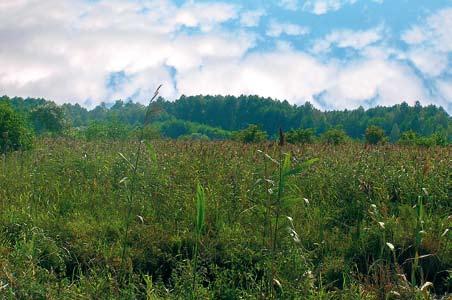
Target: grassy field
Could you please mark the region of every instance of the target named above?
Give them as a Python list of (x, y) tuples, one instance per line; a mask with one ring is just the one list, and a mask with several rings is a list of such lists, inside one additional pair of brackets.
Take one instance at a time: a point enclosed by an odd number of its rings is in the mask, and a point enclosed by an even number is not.
[(59, 139), (40, 140), (32, 151), (9, 153), (0, 163), (0, 298), (5, 299), (409, 299), (429, 299), (430, 295), (442, 295), (452, 292), (452, 216), (452, 148), (424, 148), (389, 146), (367, 147), (357, 143), (336, 146), (320, 145), (295, 146), (272, 144), (246, 145), (230, 142), (199, 142), (155, 141), (142, 147), (140, 157), (136, 157), (138, 142), (88, 142)]

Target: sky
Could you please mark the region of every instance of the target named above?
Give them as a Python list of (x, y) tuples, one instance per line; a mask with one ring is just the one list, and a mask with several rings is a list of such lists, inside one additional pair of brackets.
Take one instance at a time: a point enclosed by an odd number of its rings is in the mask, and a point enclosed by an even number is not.
[(452, 0), (250, 0), (246, 1), (140, 0), (0, 0), (0, 95), (26, 97), (40, 97), (60, 103), (78, 103), (90, 109), (101, 102), (113, 102), (118, 99), (147, 103), (158, 84), (163, 84), (161, 95), (169, 100), (176, 99), (181, 95), (258, 95), (301, 104), (308, 101), (318, 108), (326, 110), (393, 105), (402, 102), (440, 105), (452, 113)]

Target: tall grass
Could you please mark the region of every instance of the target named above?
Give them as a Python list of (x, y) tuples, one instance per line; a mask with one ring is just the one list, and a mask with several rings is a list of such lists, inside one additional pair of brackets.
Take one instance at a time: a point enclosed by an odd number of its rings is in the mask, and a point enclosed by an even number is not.
[[(414, 299), (425, 294), (443, 296), (451, 290), (449, 270), (452, 266), (450, 235), (450, 164), (452, 153), (451, 148), (381, 147), (363, 148), (361, 144), (292, 146), (269, 144), (247, 145), (231, 142), (153, 141), (151, 155), (146, 155), (143, 143), (138, 165), (132, 202), (129, 197), (137, 144), (117, 141), (106, 143), (59, 139), (38, 140), (35, 150), (8, 154), (0, 179), (0, 298), (11, 299), (157, 299), (255, 299), (272, 297), (282, 299)], [(418, 252), (418, 258), (412, 282), (412, 267)], [(423, 188), (429, 192), (418, 202)], [(128, 226), (126, 244), (123, 237)], [(430, 168), (423, 170), (427, 160)], [(131, 203), (130, 218), (126, 218)], [(120, 184), (126, 173), (128, 178)], [(358, 225), (361, 233), (356, 237)]]
[(193, 262), (193, 279), (192, 298), (195, 299), (197, 298), (196, 289), (197, 282), (196, 281), (196, 277), (198, 265), (199, 249), (201, 242), (201, 236), (203, 231), (205, 219), (206, 204), (204, 188), (198, 182), (196, 190), (196, 210), (197, 216), (196, 214), (195, 233), (195, 241), (193, 255), (194, 255)]
[[(124, 234), (122, 244), (121, 264), (124, 270), (126, 267), (126, 262), (127, 248), (129, 240), (129, 233), (130, 227), (132, 220), (132, 213), (137, 182), (137, 177), (140, 159), (142, 154), (144, 131), (146, 126), (149, 122), (153, 111), (152, 106), (153, 101), (157, 98), (161, 85), (155, 90), (155, 91), (153, 96), (149, 102), (148, 106), (142, 126), (141, 126), (138, 144), (135, 154), (135, 159), (133, 163), (128, 159), (121, 153), (119, 153), (120, 157), (129, 165), (131, 174), (130, 175), (130, 186), (126, 186), (129, 192), (127, 196), (127, 210), (124, 223)], [(124, 177), (120, 182), (121, 183), (127, 184), (128, 178)]]

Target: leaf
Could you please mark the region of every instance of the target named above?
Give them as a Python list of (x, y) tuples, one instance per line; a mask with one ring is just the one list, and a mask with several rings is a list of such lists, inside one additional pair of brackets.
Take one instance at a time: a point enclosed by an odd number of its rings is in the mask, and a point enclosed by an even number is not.
[(288, 171), (283, 175), (285, 176), (289, 176), (301, 173), (303, 171), (315, 163), (319, 160), (318, 158), (314, 158), (312, 159), (311, 159), (302, 163), (296, 167)]
[(198, 182), (196, 195), (197, 201), (197, 211), (196, 228), (198, 235), (201, 234), (204, 225), (205, 217), (205, 195), (203, 187)]
[(282, 169), (284, 176), (286, 176), (285, 174), (289, 172), (291, 163), (291, 157), (290, 153), (287, 153), (285, 156), (283, 164), (283, 169)]
[(428, 281), (424, 283), (421, 288), (421, 291), (425, 291), (432, 287), (433, 287), (433, 283), (432, 282), (428, 282)]
[(394, 251), (395, 249), (394, 245), (391, 243), (387, 242), (386, 245), (391, 249), (389, 250)]
[(153, 146), (150, 142), (146, 142), (146, 145), (151, 159), (153, 163), (156, 163), (157, 161), (157, 155), (155, 150)]
[(125, 162), (127, 162), (132, 169), (135, 169), (134, 165), (124, 156), (125, 155), (120, 152), (118, 152), (118, 153)]

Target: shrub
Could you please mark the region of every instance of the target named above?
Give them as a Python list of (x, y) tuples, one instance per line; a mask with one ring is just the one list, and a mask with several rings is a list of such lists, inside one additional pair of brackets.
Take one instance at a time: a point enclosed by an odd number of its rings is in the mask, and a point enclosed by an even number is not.
[(14, 111), (10, 105), (6, 103), (0, 103), (0, 151), (5, 152), (10, 150), (27, 149), (31, 147), (32, 143), (32, 133), (26, 125), (24, 120), (23, 120), (18, 113)]
[(197, 140), (202, 141), (206, 141), (210, 140), (209, 137), (200, 133), (190, 133), (192, 134), (184, 135), (179, 137), (180, 140), (191, 141), (195, 141)]
[(297, 144), (305, 144), (312, 143), (314, 140), (314, 129), (310, 128), (309, 129), (305, 129), (299, 128), (301, 129), (296, 129), (288, 131), (286, 134), (286, 139), (288, 143)]
[(177, 138), (184, 135), (190, 134), (192, 131), (188, 122), (185, 122), (181, 120), (172, 120), (170, 121), (164, 122), (161, 126), (161, 132), (165, 137), (172, 138)]
[(403, 132), (399, 141), (399, 144), (403, 145), (418, 146), (430, 147), (433, 146), (445, 146), (449, 143), (447, 143), (447, 138), (444, 136), (438, 133), (436, 133), (430, 136), (420, 136), (415, 133), (415, 132), (410, 130), (410, 131)]
[(366, 143), (368, 144), (377, 145), (375, 144), (382, 143), (385, 139), (385, 134), (383, 129), (377, 126), (371, 125), (366, 129), (365, 136)]
[(258, 125), (251, 124), (246, 128), (242, 130), (235, 133), (234, 138), (235, 139), (242, 142), (247, 143), (257, 143), (265, 141), (267, 138), (267, 133), (261, 130)]
[[(159, 127), (154, 125), (147, 125), (143, 130), (143, 139), (145, 140), (149, 140), (160, 139), (161, 137), (161, 133)], [(132, 137), (132, 138), (137, 139), (141, 137), (141, 128), (137, 128), (131, 133)]]
[(327, 143), (336, 145), (344, 143), (347, 139), (347, 134), (341, 129), (335, 128), (334, 128), (327, 130), (322, 136), (322, 140)]
[(88, 125), (84, 132), (86, 139), (91, 140), (99, 140), (106, 139), (121, 140), (126, 139), (129, 135), (131, 131), (130, 126), (117, 122), (93, 122)]

